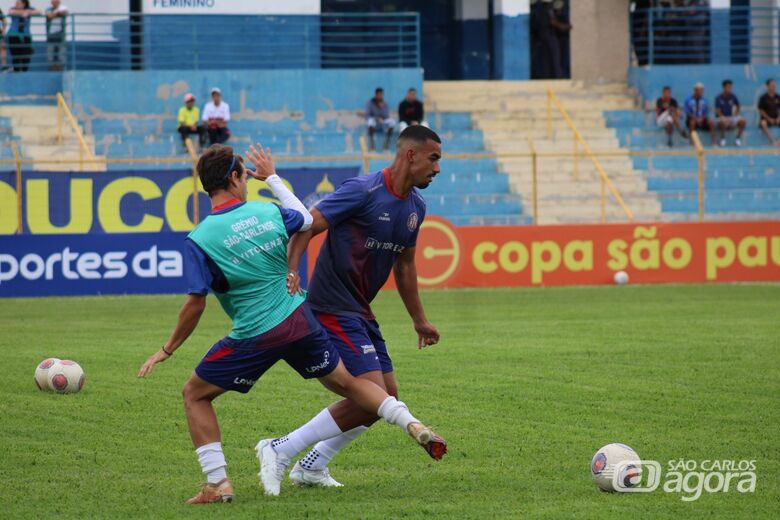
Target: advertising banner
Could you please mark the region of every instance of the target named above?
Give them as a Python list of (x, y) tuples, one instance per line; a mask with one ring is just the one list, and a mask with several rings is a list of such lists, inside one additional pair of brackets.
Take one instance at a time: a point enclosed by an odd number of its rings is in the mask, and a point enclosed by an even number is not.
[(138, 233), (117, 235), (102, 234), (82, 235), (40, 235), (0, 236), (0, 297), (140, 293), (185, 293), (186, 289), (183, 266), (185, 233)]
[[(632, 283), (768, 281), (780, 281), (780, 221), (707, 223), (678, 223), (541, 226), (457, 227), (441, 218), (427, 217), (423, 223), (417, 243), (416, 262), (420, 287), (492, 287), (612, 284), (614, 273), (625, 270)], [(309, 274), (313, 268), (323, 238), (317, 237), (309, 251)], [(387, 287), (393, 287), (392, 276)]]
[[(64, 234), (183, 232), (193, 229), (193, 194), (196, 187), (200, 190), (199, 203), (201, 220), (209, 213), (210, 203), (198, 180), (193, 179), (191, 170), (140, 170), (91, 173), (59, 172), (23, 172), (23, 229), (25, 234)], [(306, 205), (312, 205), (321, 198), (332, 192), (345, 180), (358, 174), (360, 167), (339, 167), (335, 168), (294, 168), (277, 170), (285, 183)], [(18, 225), (15, 172), (0, 172), (0, 235), (15, 235)], [(265, 183), (251, 179), (248, 185), (248, 199), (254, 201), (276, 201)]]

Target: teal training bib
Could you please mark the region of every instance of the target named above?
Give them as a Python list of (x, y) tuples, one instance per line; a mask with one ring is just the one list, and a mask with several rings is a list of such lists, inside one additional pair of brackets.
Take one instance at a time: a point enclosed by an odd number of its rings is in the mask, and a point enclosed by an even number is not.
[(215, 294), (223, 308), (233, 322), (230, 338), (245, 339), (264, 333), (279, 324), (304, 302), (304, 296), (297, 294), (292, 296), (287, 293), (286, 280), (288, 271), (287, 254), (288, 235), (279, 209), (271, 203), (249, 202), (227, 212), (210, 215), (190, 233), (189, 237), (214, 261), (224, 274), (229, 284), (228, 292)]

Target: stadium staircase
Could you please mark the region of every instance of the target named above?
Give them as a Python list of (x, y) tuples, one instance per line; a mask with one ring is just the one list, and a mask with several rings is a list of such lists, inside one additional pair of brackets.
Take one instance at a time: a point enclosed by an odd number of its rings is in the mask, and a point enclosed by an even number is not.
[[(38, 163), (34, 167), (40, 171), (58, 171), (67, 170), (78, 166), (80, 155), (80, 144), (76, 133), (65, 119), (62, 124), (63, 144), (57, 144), (57, 105), (23, 105), (0, 105), (0, 140), (9, 145), (4, 147), (3, 158), (10, 158), (10, 141), (16, 141), (24, 159), (39, 161), (57, 160), (73, 162), (60, 164)], [(95, 150), (95, 136), (85, 135), (86, 144), (94, 156)], [(92, 169), (105, 169), (105, 163)]]
[[(483, 135), (486, 149), (497, 154), (530, 153), (529, 139), (538, 153), (559, 152), (572, 154), (575, 136), (554, 107), (552, 138), (547, 136), (547, 89), (552, 88), (593, 151), (600, 151), (618, 155), (598, 159), (618, 189), (637, 220), (658, 220), (662, 211), (655, 193), (649, 191), (643, 175), (633, 167), (631, 159), (622, 151), (614, 130), (607, 127), (602, 111), (632, 108), (634, 103), (625, 84), (584, 87), (581, 83), (569, 81), (457, 81), (453, 82), (424, 82), (425, 98), (433, 126), (447, 131), (454, 117), (469, 118), (459, 126), (466, 131)], [(578, 162), (576, 179), (574, 173), (574, 163), (571, 157), (538, 157), (539, 224), (597, 222), (600, 215), (600, 183), (598, 174), (589, 159), (583, 157)], [(508, 178), (510, 194), (503, 196), (510, 200), (514, 197), (518, 199), (514, 207), (521, 210), (520, 221), (531, 221), (531, 193), (532, 159), (528, 157), (498, 159), (494, 170), (486, 171), (487, 161), (476, 170), (482, 177), (497, 178), (505, 174)], [(454, 169), (445, 154), (442, 168), (452, 188), (473, 189), (468, 165), (473, 161), (464, 161), (463, 174), (459, 166)], [(626, 215), (615, 202), (607, 203), (607, 221), (626, 221)], [(446, 153), (459, 153), (458, 148), (445, 143)]]

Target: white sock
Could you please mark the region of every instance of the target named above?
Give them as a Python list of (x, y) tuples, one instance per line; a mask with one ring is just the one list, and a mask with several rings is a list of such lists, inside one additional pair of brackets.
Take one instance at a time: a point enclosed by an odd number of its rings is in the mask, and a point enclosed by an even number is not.
[(321, 470), (327, 467), (328, 463), (345, 447), (363, 433), (368, 430), (368, 426), (359, 426), (336, 436), (319, 442), (315, 446), (300, 462), (301, 466), (305, 469), (310, 470)]
[(408, 432), (408, 427), (410, 423), (419, 422), (409, 411), (407, 406), (402, 402), (397, 400), (395, 397), (389, 396), (383, 401), (378, 410), (377, 415), (384, 418), (388, 423), (396, 425), (403, 429), (406, 432)]
[(215, 442), (201, 446), (195, 450), (202, 468), (203, 473), (207, 474), (207, 479), (208, 483), (215, 484), (226, 478), (227, 478), (226, 469), (226, 462), (220, 442)]
[(322, 440), (337, 436), (343, 432), (338, 426), (327, 408), (321, 411), (318, 415), (296, 430), (283, 437), (276, 439), (272, 442), (272, 448), (277, 452), (292, 458), (310, 445)]

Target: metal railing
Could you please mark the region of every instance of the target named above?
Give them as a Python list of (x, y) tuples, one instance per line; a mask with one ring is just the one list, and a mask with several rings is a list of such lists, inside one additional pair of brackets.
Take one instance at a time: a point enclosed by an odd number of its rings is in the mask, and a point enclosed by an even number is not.
[(181, 70), (313, 68), (420, 68), (420, 22), (418, 12), (398, 13), (351, 13), (279, 16), (119, 14), (70, 14), (65, 20), (64, 35), (47, 39), (44, 16), (30, 17), (31, 35), (25, 38), (8, 38), (9, 65), (18, 71), (71, 70)]
[(631, 54), (632, 64), (641, 66), (656, 64), (762, 63), (780, 63), (780, 7), (746, 7), (734, 6), (727, 9), (717, 9), (706, 6), (690, 6), (685, 7), (659, 7), (637, 10), (631, 13), (630, 24)]
[(573, 144), (574, 148), (572, 154), (574, 162), (573, 174), (574, 180), (578, 181), (578, 172), (580, 152), (578, 146), (582, 146), (582, 153), (590, 159), (600, 178), (600, 201), (601, 223), (606, 222), (606, 188), (610, 192), (627, 217), (629, 221), (633, 221), (633, 214), (626, 204), (617, 188), (583, 137), (559, 99), (551, 89), (547, 89), (547, 138), (552, 139), (552, 105), (556, 107), (574, 135)]
[(63, 123), (63, 116), (68, 122), (75, 134), (79, 143), (79, 166), (83, 171), (84, 165), (84, 157), (86, 156), (92, 166), (96, 170), (100, 169), (94, 155), (87, 145), (86, 140), (77, 121), (73, 115), (69, 107), (62, 94), (58, 92), (56, 95), (57, 107), (57, 144), (62, 146), (64, 142)]

